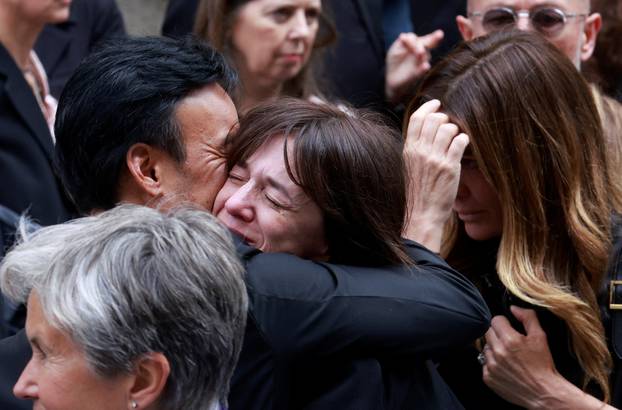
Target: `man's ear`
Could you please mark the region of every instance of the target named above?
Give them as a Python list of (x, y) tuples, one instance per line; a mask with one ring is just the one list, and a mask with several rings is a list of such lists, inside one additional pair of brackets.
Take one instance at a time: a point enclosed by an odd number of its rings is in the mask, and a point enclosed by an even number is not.
[(587, 61), (592, 55), (594, 51), (596, 44), (597, 38), (602, 26), (602, 16), (598, 13), (593, 13), (586, 18), (584, 26), (584, 30), (582, 34), (581, 55), (580, 54), (581, 61)]
[(473, 33), (472, 22), (469, 18), (459, 15), (456, 18), (456, 22), (459, 30), (464, 41), (469, 41), (473, 39), (474, 35)]
[(131, 146), (128, 150), (126, 156), (126, 164), (129, 175), (133, 185), (139, 187), (140, 191), (144, 192), (147, 199), (155, 198), (162, 195), (160, 168), (161, 153), (156, 149), (147, 144), (142, 143), (138, 143)]
[(129, 394), (131, 402), (136, 403), (138, 409), (143, 409), (148, 408), (158, 401), (164, 389), (170, 373), (170, 365), (168, 359), (161, 353), (153, 352), (139, 359), (135, 366), (135, 372)]

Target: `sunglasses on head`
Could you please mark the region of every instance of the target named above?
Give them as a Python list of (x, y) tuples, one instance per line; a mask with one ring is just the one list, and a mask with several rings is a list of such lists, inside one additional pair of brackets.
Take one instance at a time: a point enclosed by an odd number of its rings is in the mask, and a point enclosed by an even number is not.
[(524, 10), (516, 11), (510, 8), (503, 7), (490, 9), (484, 12), (472, 12), (468, 15), (470, 18), (477, 17), (482, 19), (482, 25), (486, 31), (491, 32), (515, 27), (520, 17), (528, 17), (533, 28), (542, 34), (550, 37), (559, 34), (569, 19), (580, 17), (586, 17), (588, 14), (571, 13), (567, 13), (559, 9), (547, 7), (528, 11)]

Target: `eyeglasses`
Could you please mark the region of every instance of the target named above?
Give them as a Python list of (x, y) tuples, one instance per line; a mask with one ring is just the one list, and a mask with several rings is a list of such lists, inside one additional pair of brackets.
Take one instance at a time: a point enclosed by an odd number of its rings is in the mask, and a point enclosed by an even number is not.
[(579, 17), (586, 17), (588, 14), (572, 13), (567, 13), (559, 9), (553, 8), (538, 8), (534, 10), (522, 10), (516, 11), (510, 8), (494, 8), (483, 12), (473, 12), (469, 13), (468, 17), (481, 17), (484, 29), (489, 32), (512, 28), (516, 25), (520, 17), (528, 17), (533, 28), (542, 34), (548, 37), (552, 37), (560, 33), (569, 19)]

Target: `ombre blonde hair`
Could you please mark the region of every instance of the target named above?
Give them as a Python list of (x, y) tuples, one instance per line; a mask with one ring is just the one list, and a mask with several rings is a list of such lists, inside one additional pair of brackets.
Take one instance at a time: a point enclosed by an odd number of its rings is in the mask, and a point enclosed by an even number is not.
[[(421, 85), (417, 96), (408, 111), (412, 111), (427, 99), (440, 99), (443, 111), (470, 137), (470, 145), (480, 170), (500, 199), (503, 217), (503, 228), (497, 253), (496, 268), (500, 281), (513, 295), (530, 304), (544, 308), (565, 321), (569, 331), (572, 349), (585, 373), (583, 389), (593, 381), (599, 386), (606, 401), (610, 398), (608, 378), (612, 362), (607, 345), (596, 296), (602, 286), (612, 248), (611, 216), (622, 208), (622, 196), (611, 180), (605, 143), (597, 109), (587, 84), (567, 57), (539, 36), (520, 32), (501, 32), (464, 43), (430, 72)], [(446, 228), (443, 252), (451, 264), (464, 238), (463, 225), (455, 218)]]

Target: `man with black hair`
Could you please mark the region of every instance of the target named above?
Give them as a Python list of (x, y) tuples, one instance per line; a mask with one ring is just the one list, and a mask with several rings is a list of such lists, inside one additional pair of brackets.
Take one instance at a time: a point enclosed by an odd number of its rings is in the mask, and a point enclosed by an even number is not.
[[(417, 265), (416, 273), (406, 266), (367, 268), (319, 264), (289, 255), (263, 253), (235, 238), (247, 271), (246, 280), (251, 302), (243, 349), (232, 382), (229, 409), (292, 408), (294, 398), (304, 408), (398, 408), (409, 403), (426, 403), (427, 408), (453, 407), (456, 399), (441, 381), (433, 366), (420, 360), (446, 348), (470, 342), (488, 328), (488, 312), (475, 288), (433, 253), (412, 242), (407, 249)], [(236, 79), (221, 55), (207, 46), (189, 39), (136, 38), (116, 41), (87, 58), (67, 84), (60, 100), (56, 128), (56, 161), (64, 185), (81, 213), (97, 212), (124, 202), (169, 207), (189, 200), (211, 211), (216, 194), (226, 178), (224, 147), (226, 136), (237, 127), (237, 115), (228, 93)], [(7, 354), (27, 342), (22, 332), (14, 338), (0, 342), (0, 361), (9, 360), (10, 365), (0, 367), (0, 409), (10, 386), (19, 376), (13, 373), (28, 360), (21, 353)], [(325, 363), (322, 392), (301, 385), (309, 397), (302, 403), (291, 383), (301, 363)], [(380, 357), (396, 364), (386, 374), (377, 361)], [(351, 359), (343, 363), (332, 360), (337, 352)], [(417, 366), (410, 366), (410, 357), (416, 357)], [(451, 337), (447, 337), (447, 323), (451, 323)], [(430, 326), (431, 318), (443, 325)]]

